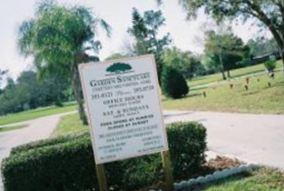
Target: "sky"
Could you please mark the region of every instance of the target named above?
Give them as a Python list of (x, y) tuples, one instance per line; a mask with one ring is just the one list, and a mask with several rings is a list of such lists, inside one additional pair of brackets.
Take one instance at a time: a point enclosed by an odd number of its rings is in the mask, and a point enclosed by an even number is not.
[[(188, 21), (185, 13), (179, 5), (177, 0), (166, 0), (162, 6), (158, 6), (155, 0), (69, 0), (58, 0), (59, 3), (72, 5), (77, 4), (89, 7), (95, 15), (107, 21), (112, 26), (112, 34), (109, 39), (102, 31), (99, 31), (99, 39), (102, 43), (102, 49), (99, 54), (101, 60), (113, 53), (125, 51), (125, 44), (131, 41), (127, 30), (131, 25), (131, 16), (132, 8), (135, 7), (141, 12), (148, 10), (153, 10), (161, 9), (166, 20), (165, 25), (160, 29), (159, 36), (169, 32), (171, 36), (173, 45), (185, 51), (191, 51), (197, 53), (203, 53), (203, 47), (204, 31), (209, 29), (215, 24), (210, 18), (200, 11), (196, 20)], [(17, 48), (17, 31), (19, 26), (23, 21), (33, 17), (34, 9), (39, 0), (26, 0), (22, 1), (16, 0), (11, 0), (7, 1), (1, 0), (0, 5), (0, 70), (9, 69), (9, 76), (15, 79), (23, 70), (28, 70), (32, 68), (32, 58), (24, 58), (19, 52)], [(232, 23), (233, 32), (238, 36), (242, 38), (245, 43), (251, 38), (254, 38), (259, 35), (259, 28), (252, 21), (244, 24), (240, 24)], [(264, 31), (262, 36), (271, 36), (268, 31)]]

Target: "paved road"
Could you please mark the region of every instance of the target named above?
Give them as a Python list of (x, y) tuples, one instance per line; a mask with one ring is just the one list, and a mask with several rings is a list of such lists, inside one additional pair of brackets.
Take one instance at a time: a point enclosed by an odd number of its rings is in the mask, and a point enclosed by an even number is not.
[(167, 111), (165, 114), (165, 120), (167, 124), (174, 121), (198, 121), (205, 125), (208, 136), (207, 138), (209, 150), (222, 154), (231, 155), (248, 162), (256, 163), (284, 169), (284, 115), (265, 115), (230, 113), (208, 112), (201, 112), (187, 111), (183, 112), (177, 111)]
[[(11, 148), (15, 147), (19, 145), (38, 140), (48, 138), (51, 134), (59, 121), (60, 117), (67, 114), (71, 113), (73, 112), (69, 112), (69, 113), (58, 114), (32, 120), (14, 124), (12, 125), (17, 125), (24, 124), (29, 125), (26, 127), (21, 129), (0, 133), (0, 165), (3, 158), (7, 157), (9, 155)], [(0, 191), (4, 190), (3, 189), (2, 185), (1, 176), (0, 177)]]

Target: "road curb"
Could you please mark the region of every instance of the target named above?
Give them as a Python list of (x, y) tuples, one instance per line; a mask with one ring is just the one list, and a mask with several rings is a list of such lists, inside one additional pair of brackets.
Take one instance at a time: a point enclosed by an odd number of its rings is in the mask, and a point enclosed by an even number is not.
[(226, 178), (230, 176), (231, 176), (243, 173), (250, 172), (259, 168), (259, 166), (254, 164), (249, 164), (247, 165), (241, 165), (237, 167), (228, 168), (220, 171), (216, 171), (212, 174), (211, 174), (204, 176), (200, 176), (196, 178), (190, 179), (186, 181), (182, 181), (177, 183), (174, 183), (174, 186), (175, 190), (179, 191), (183, 189), (189, 188), (195, 185), (199, 185), (208, 184), (212, 182)]

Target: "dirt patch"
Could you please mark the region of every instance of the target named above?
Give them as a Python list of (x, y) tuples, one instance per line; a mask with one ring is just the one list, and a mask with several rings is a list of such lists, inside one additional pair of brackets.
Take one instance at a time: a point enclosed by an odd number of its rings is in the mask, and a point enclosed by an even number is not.
[(214, 171), (218, 170), (222, 170), (228, 168), (230, 168), (242, 165), (242, 164), (246, 164), (245, 163), (238, 160), (239, 159), (234, 159), (222, 156), (218, 156), (214, 159), (212, 159), (205, 163), (204, 165), (205, 169), (206, 167), (214, 170)]
[[(204, 164), (199, 172), (195, 174), (191, 177), (189, 177), (185, 180), (187, 180), (191, 178), (195, 178), (200, 176), (204, 176), (208, 174), (211, 174), (218, 170), (222, 170), (228, 168), (236, 167), (241, 165), (245, 163), (237, 159), (233, 159), (228, 157), (222, 156), (216, 156), (216, 158), (212, 159), (211, 159)], [(151, 186), (142, 189), (136, 190), (139, 191), (162, 191), (164, 187), (164, 183), (162, 181), (156, 183)], [(177, 182), (183, 181), (180, 179), (178, 179), (174, 181)]]

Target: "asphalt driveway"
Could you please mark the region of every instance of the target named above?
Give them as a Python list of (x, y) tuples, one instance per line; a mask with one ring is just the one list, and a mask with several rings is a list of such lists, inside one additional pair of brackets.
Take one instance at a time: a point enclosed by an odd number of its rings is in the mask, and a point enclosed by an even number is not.
[(231, 113), (189, 111), (165, 111), (165, 122), (168, 123), (176, 121), (199, 121), (206, 127), (208, 136), (207, 139), (209, 150), (222, 154), (230, 155), (245, 161), (248, 162), (256, 163), (284, 169), (284, 115), (249, 114)]

